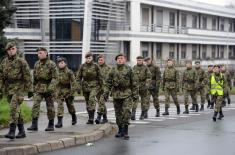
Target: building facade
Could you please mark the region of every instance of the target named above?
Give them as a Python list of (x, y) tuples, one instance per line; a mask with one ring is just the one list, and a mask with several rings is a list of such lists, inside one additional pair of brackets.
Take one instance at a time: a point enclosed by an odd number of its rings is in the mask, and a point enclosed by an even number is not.
[(24, 52), (25, 58), (33, 64), (36, 58), (35, 48), (38, 46), (44, 46), (48, 48), (52, 59), (55, 59), (57, 56), (62, 55), (68, 58), (72, 68), (78, 66), (83, 60), (84, 54), (89, 51), (98, 54), (102, 53), (106, 55), (110, 63), (113, 63), (113, 58), (117, 53), (121, 52), (125, 53), (130, 64), (133, 65), (137, 56), (152, 57), (160, 66), (164, 66), (166, 58), (174, 58), (177, 65), (184, 65), (185, 59), (200, 60), (203, 65), (222, 63), (227, 64), (231, 66), (235, 65), (235, 10), (219, 6), (187, 0), (114, 0), (13, 0), (18, 9), (15, 15), (13, 25), (5, 30), (6, 35), (11, 38), (17, 37), (20, 41), (20, 49)]

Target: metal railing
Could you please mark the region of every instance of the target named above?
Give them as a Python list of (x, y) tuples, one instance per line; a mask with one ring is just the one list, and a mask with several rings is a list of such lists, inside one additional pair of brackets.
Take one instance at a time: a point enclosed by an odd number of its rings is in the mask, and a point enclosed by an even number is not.
[(144, 32), (150, 32), (165, 33), (180, 34), (187, 34), (188, 32), (188, 28), (186, 27), (177, 27), (177, 26), (175, 27), (167, 25), (162, 25), (164, 26), (153, 24), (149, 25), (141, 25), (141, 31)]

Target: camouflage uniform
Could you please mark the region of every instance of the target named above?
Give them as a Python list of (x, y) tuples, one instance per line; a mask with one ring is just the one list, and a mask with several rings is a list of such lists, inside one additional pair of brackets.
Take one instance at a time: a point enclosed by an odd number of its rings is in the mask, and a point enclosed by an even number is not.
[[(147, 117), (147, 113), (149, 109), (150, 105), (150, 94), (148, 90), (150, 83), (151, 77), (151, 73), (148, 68), (148, 67), (142, 64), (143, 65), (136, 65), (133, 67), (133, 71), (136, 75), (138, 78), (139, 84), (138, 82), (139, 88), (139, 95), (141, 99), (141, 108), (142, 112), (140, 118), (140, 119), (144, 119), (144, 116)], [(134, 115), (136, 111), (138, 104), (138, 100), (135, 100), (133, 103), (132, 114)]]
[[(6, 88), (1, 92), (7, 95), (7, 98), (10, 105), (10, 130), (8, 134), (4, 137), (14, 139), (15, 135), (16, 124), (18, 125), (19, 131), (20, 131), (18, 135), (23, 133), (25, 138), (25, 134), (23, 126), (23, 119), (21, 115), (20, 106), (23, 101), (25, 92), (32, 92), (32, 80), (29, 67), (27, 63), (24, 59), (20, 58), (17, 54), (14, 56), (9, 56), (4, 58), (1, 63), (0, 68), (0, 88)], [(16, 45), (14, 45), (9, 43), (7, 47), (9, 47), (7, 49), (11, 48), (12, 47)], [(24, 137), (15, 137), (17, 138), (22, 138)], [(13, 134), (11, 136), (11, 130)], [(11, 47), (9, 46), (12, 45)]]
[(222, 71), (221, 73), (223, 74), (226, 82), (226, 85), (224, 87), (224, 97), (223, 104), (221, 105), (225, 106), (226, 105), (226, 101), (225, 100), (227, 99), (229, 105), (231, 102), (230, 95), (230, 91), (232, 88), (231, 73), (230, 75), (229, 71)]
[(195, 70), (191, 68), (187, 68), (183, 73), (182, 81), (184, 93), (184, 97), (185, 111), (184, 113), (187, 114), (189, 113), (188, 108), (188, 96), (190, 95), (192, 100), (192, 104), (195, 105), (196, 109), (196, 112), (198, 112), (198, 107), (199, 109), (197, 102), (197, 96), (196, 98), (197, 91), (198, 81), (198, 77)]
[(180, 112), (180, 109), (178, 101), (177, 94), (179, 91), (179, 83), (180, 79), (178, 70), (176, 70), (172, 65), (171, 67), (167, 67), (164, 72), (163, 75), (162, 81), (163, 89), (165, 92), (165, 113), (162, 114), (165, 115), (169, 115), (168, 109), (170, 106), (170, 95), (172, 96), (175, 106), (176, 104), (177, 110), (177, 114), (181, 113)]

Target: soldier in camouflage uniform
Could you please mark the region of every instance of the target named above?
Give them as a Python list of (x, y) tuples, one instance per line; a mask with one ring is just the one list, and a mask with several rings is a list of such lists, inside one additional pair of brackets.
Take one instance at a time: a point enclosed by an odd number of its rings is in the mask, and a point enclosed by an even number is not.
[(93, 61), (93, 56), (90, 52), (85, 55), (86, 61), (85, 63), (81, 65), (78, 71), (76, 77), (77, 82), (78, 80), (79, 88), (83, 87), (82, 88), (82, 91), (85, 98), (87, 111), (88, 113), (89, 118), (87, 124), (94, 124), (94, 117), (97, 99), (97, 95), (100, 89), (103, 89), (103, 81), (100, 69), (97, 64), (96, 65)]
[[(198, 88), (197, 91), (199, 94), (201, 98), (201, 104), (200, 111), (203, 111), (204, 110), (204, 106), (206, 97), (205, 87), (207, 78), (207, 76), (205, 72), (201, 67), (200, 65), (200, 61), (196, 61), (195, 64), (196, 65), (195, 68), (196, 73), (199, 79), (198, 87), (196, 88)], [(195, 104), (194, 104), (190, 110), (194, 110), (196, 109)]]
[[(97, 125), (101, 123), (103, 124), (108, 122), (107, 115), (107, 109), (105, 103), (105, 101), (102, 95), (103, 93), (103, 89), (100, 89), (100, 90), (97, 95), (98, 103), (98, 109), (97, 113), (98, 115), (95, 121)], [(105, 63), (105, 59), (104, 55), (99, 55), (98, 58), (98, 63), (104, 83), (106, 82), (108, 75), (111, 69), (112, 68)], [(101, 122), (101, 118), (103, 115), (103, 119)]]
[[(5, 138), (13, 139), (16, 138), (22, 138), (26, 137), (23, 122), (24, 124), (23, 119), (21, 115), (20, 106), (23, 101), (25, 92), (28, 92), (28, 98), (32, 97), (32, 80), (29, 67), (26, 61), (18, 56), (16, 44), (13, 42), (9, 42), (6, 46), (6, 50), (8, 55), (2, 60), (0, 68), (0, 88), (6, 88), (1, 92), (7, 95), (7, 98), (10, 105), (10, 128), (9, 132), (5, 136)], [(16, 124), (18, 127), (19, 131), (18, 135), (15, 136)]]
[(192, 103), (195, 107), (195, 111), (198, 112), (199, 108), (198, 104), (197, 103), (197, 95), (198, 77), (196, 72), (192, 67), (192, 63), (191, 61), (187, 61), (186, 64), (186, 70), (183, 72), (182, 83), (183, 86), (182, 86), (184, 94), (184, 98), (185, 110), (183, 113), (185, 114), (189, 114), (188, 105), (188, 97), (190, 94), (192, 101)]
[(165, 113), (164, 111), (163, 115), (169, 115), (169, 111), (168, 110), (170, 106), (170, 95), (172, 96), (174, 103), (176, 106), (177, 110), (177, 114), (180, 114), (180, 107), (178, 101), (177, 94), (179, 91), (179, 83), (180, 79), (178, 70), (176, 70), (173, 64), (173, 60), (172, 59), (168, 59), (167, 62), (167, 66), (163, 74), (162, 85), (163, 91), (165, 91)]
[(65, 100), (68, 110), (72, 117), (72, 125), (75, 125), (77, 122), (77, 118), (75, 112), (76, 112), (73, 101), (74, 101), (74, 94), (76, 91), (76, 82), (75, 77), (73, 71), (68, 68), (67, 66), (67, 62), (66, 58), (61, 57), (57, 59), (58, 67), (57, 86), (57, 90), (56, 88), (57, 94), (57, 101), (58, 105), (57, 112), (58, 122), (55, 126), (56, 128), (60, 128), (63, 127), (63, 122), (64, 106), (63, 104)]
[(129, 138), (128, 134), (128, 130), (129, 120), (131, 116), (132, 103), (132, 99), (136, 100), (138, 97), (138, 78), (133, 72), (131, 68), (125, 64), (126, 59), (124, 55), (122, 54), (118, 54), (115, 59), (117, 62), (117, 66), (113, 67), (109, 74), (108, 79), (105, 86), (104, 97), (107, 100), (111, 90), (112, 93), (113, 101), (115, 112), (116, 118), (116, 122), (119, 128), (118, 133), (114, 136), (118, 138), (122, 137), (127, 140)]
[(151, 73), (151, 80), (149, 88), (150, 95), (152, 96), (153, 100), (153, 104), (156, 110), (156, 117), (160, 117), (160, 106), (158, 96), (159, 98), (159, 92), (161, 80), (161, 72), (158, 66), (154, 65), (152, 59), (148, 57), (149, 58), (145, 58), (145, 60), (146, 64), (149, 69)]
[(45, 131), (54, 131), (54, 120), (55, 116), (54, 99), (54, 94), (56, 86), (57, 80), (56, 82), (57, 74), (57, 68), (55, 63), (48, 58), (48, 53), (46, 49), (42, 47), (40, 47), (36, 49), (38, 56), (39, 60), (36, 62), (34, 67), (33, 74), (34, 96), (34, 101), (32, 109), (32, 125), (26, 130), (33, 131), (37, 131), (38, 129), (38, 120), (40, 112), (40, 105), (43, 99), (45, 99), (46, 103), (48, 120), (49, 120), (48, 125)]
[(210, 94), (212, 95), (212, 99), (215, 103), (214, 114), (212, 118), (214, 122), (216, 121), (218, 113), (219, 113), (219, 115), (218, 119), (222, 119), (224, 116), (222, 110), (222, 105), (221, 105), (223, 101), (224, 90), (226, 85), (227, 85), (226, 82), (224, 75), (221, 73), (220, 72), (220, 66), (218, 65), (214, 65), (213, 72), (210, 76), (209, 79), (210, 83), (209, 81)]
[(223, 74), (226, 81), (226, 84), (224, 90), (224, 99), (222, 105), (222, 106), (226, 106), (226, 98), (227, 100), (229, 105), (231, 103), (230, 94), (231, 89), (232, 91), (232, 86), (231, 75), (227, 69), (226, 68), (225, 64), (222, 64), (221, 67), (221, 73)]
[[(150, 83), (151, 78), (151, 74), (148, 68), (148, 67), (143, 64), (144, 63), (144, 59), (142, 56), (138, 56), (137, 59), (137, 66), (136, 64), (133, 68), (134, 75), (135, 73), (138, 78), (139, 90), (139, 95), (141, 99), (141, 111), (142, 111), (140, 116), (140, 120), (144, 120), (143, 119), (148, 117), (148, 115), (147, 115), (150, 105), (150, 94), (148, 90)], [(131, 120), (135, 120), (136, 111), (138, 104), (138, 99), (133, 101), (133, 106), (132, 111)]]
[(208, 65), (208, 70), (206, 74), (207, 76), (206, 80), (207, 78), (206, 83), (206, 99), (208, 103), (207, 108), (213, 109), (214, 108), (214, 104), (212, 100), (211, 99), (210, 90), (209, 86), (210, 80), (209, 80), (211, 75), (213, 72), (213, 65)]

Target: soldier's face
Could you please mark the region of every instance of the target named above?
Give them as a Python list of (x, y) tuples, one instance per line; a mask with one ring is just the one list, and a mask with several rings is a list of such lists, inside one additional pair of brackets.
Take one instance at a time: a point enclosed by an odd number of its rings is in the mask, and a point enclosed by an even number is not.
[(125, 60), (126, 61), (124, 56), (119, 56), (117, 59), (117, 63), (118, 65), (122, 65), (125, 64)]
[(213, 70), (213, 72), (218, 73), (219, 73), (220, 69), (219, 67), (214, 67)]
[(195, 67), (198, 68), (200, 68), (200, 64), (196, 63)]
[(226, 67), (224, 66), (222, 66), (221, 69), (221, 71), (226, 71)]
[(213, 67), (208, 67), (208, 71), (213, 71)]
[(103, 65), (105, 63), (105, 59), (101, 57), (101, 58), (98, 59), (98, 63), (99, 65)]
[(192, 64), (190, 63), (186, 63), (186, 67), (188, 68), (192, 68)]
[(60, 61), (58, 64), (59, 68), (61, 69), (66, 67), (66, 63), (64, 61)]
[(173, 67), (173, 61), (167, 61), (167, 66), (171, 67), (172, 65)]
[(147, 65), (151, 65), (152, 61), (151, 60), (147, 60), (146, 63)]
[(7, 50), (7, 52), (9, 56), (13, 56), (16, 55), (17, 51), (17, 48), (15, 46), (10, 48)]
[(45, 51), (38, 51), (38, 54), (37, 52), (39, 60), (42, 60), (47, 58), (47, 52)]
[(143, 65), (143, 61), (144, 63), (143, 59), (137, 59), (137, 65)]
[(89, 57), (86, 57), (85, 60), (86, 63), (91, 63), (93, 59), (90, 55)]

